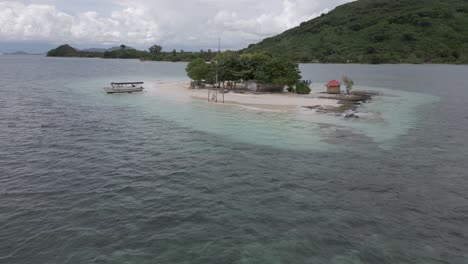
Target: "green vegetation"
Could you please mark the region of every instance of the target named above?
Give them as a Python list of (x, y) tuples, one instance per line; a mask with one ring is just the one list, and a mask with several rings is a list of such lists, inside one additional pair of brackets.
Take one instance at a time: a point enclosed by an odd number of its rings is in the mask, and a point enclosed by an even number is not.
[(51, 50), (47, 53), (47, 56), (56, 57), (65, 57), (76, 56), (78, 55), (78, 51), (72, 47), (67, 44), (59, 46), (55, 49)]
[(119, 48), (116, 48), (105, 51), (84, 51), (74, 48), (67, 44), (58, 47), (48, 52), (46, 56), (53, 57), (85, 57), (108, 58), (131, 59), (149, 60), (158, 61), (170, 61), (174, 62), (183, 61), (191, 61), (198, 58), (208, 61), (214, 58), (217, 53), (213, 52), (210, 50), (206, 51), (202, 50), (199, 52), (192, 52), (178, 51), (174, 50), (170, 52), (166, 52), (162, 51), (162, 47), (158, 45), (151, 46), (148, 51), (137, 50), (122, 44)]
[(149, 48), (149, 52), (153, 55), (157, 56), (158, 55), (162, 52), (162, 47), (158, 45), (154, 45)]
[(130, 59), (135, 59), (142, 58), (146, 57), (149, 53), (144, 51), (137, 50), (132, 48), (130, 48), (122, 44), (119, 49), (114, 49), (109, 51), (105, 51), (100, 57), (107, 58), (111, 58)]
[[(216, 85), (216, 74), (219, 83), (230, 82), (237, 83), (252, 80), (256, 80), (265, 83), (287, 85), (290, 87), (296, 87), (298, 93), (308, 94), (310, 91), (309, 87), (300, 81), (301, 77), (298, 64), (291, 61), (285, 58), (279, 57), (274, 57), (266, 53), (240, 54), (236, 52), (228, 52), (221, 53), (214, 57), (210, 63), (206, 63), (203, 59), (196, 59), (188, 64), (186, 70), (189, 77), (198, 84), (203, 82), (209, 84)], [(307, 89), (303, 86), (307, 86)]]
[[(74, 48), (67, 44), (65, 44), (60, 46), (55, 49), (50, 50), (47, 54), (48, 57), (105, 57), (105, 52), (93, 51), (82, 51)], [(123, 49), (121, 52), (124, 53)]]
[(310, 94), (311, 90), (308, 84), (307, 84), (303, 82), (299, 82), (296, 86), (295, 88), (295, 92), (298, 94)]
[(347, 92), (347, 94), (351, 94), (350, 93), (354, 85), (354, 81), (347, 76), (346, 75), (342, 77), (342, 80), (345, 85)]
[(204, 60), (199, 58), (194, 60), (188, 64), (186, 70), (188, 77), (195, 81), (199, 84), (200, 83), (204, 80), (207, 80), (211, 70), (213, 70), (210, 64), (207, 64)]
[(359, 0), (338, 7), (334, 10), (315, 19), (303, 23), (299, 26), (272, 38), (268, 38), (257, 44), (248, 46), (242, 53), (268, 52), (274, 55), (282, 55), (301, 62), (350, 63), (468, 63), (468, 0)]

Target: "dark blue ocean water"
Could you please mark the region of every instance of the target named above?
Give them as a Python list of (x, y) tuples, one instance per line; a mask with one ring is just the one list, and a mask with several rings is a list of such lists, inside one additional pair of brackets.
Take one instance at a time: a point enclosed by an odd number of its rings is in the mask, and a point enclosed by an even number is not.
[[(468, 263), (468, 97), (467, 66), (419, 65), (301, 65), (304, 78), (322, 82), (348, 73), (361, 86), (381, 87), (401, 95), (400, 103), (428, 97), (412, 108), (379, 106), (379, 98), (370, 104), (386, 118), (378, 127), (363, 121), (359, 123), (329, 123), (301, 126), (299, 120), (289, 123), (289, 115), (258, 113), (200, 103), (173, 102), (143, 94), (106, 96), (100, 88), (109, 82), (120, 80), (168, 81), (185, 79), (185, 64), (93, 59), (57, 59), (38, 57), (0, 56), (0, 263), (310, 263)], [(341, 134), (329, 127), (349, 126), (363, 134)]]

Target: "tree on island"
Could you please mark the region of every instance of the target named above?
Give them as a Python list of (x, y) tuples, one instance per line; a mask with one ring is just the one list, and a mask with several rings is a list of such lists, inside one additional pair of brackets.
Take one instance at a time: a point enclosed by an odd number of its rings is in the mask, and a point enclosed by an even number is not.
[(204, 60), (199, 58), (194, 60), (187, 65), (186, 70), (187, 73), (189, 77), (193, 80), (199, 85), (202, 81), (207, 79), (210, 71), (210, 65), (207, 64)]
[(342, 78), (343, 83), (344, 82), (346, 89), (348, 95), (349, 95), (354, 85), (354, 81), (347, 76), (345, 74)]
[(126, 45), (122, 44), (123, 45), (120, 45), (121, 50), (123, 50), (127, 49)]
[(271, 55), (267, 53), (263, 52), (259, 52), (259, 53), (248, 54), (244, 54), (240, 56), (241, 63), (243, 67), (243, 70), (242, 75), (244, 80), (251, 80), (256, 79), (256, 72), (258, 68), (262, 65), (266, 63), (271, 59)]
[(220, 53), (214, 57), (212, 64), (215, 69), (218, 73), (218, 81), (220, 82), (231, 81), (235, 83), (245, 79), (242, 73), (243, 71), (243, 66), (241, 63), (240, 57), (237, 53), (229, 51), (225, 51), (227, 52)]
[(301, 77), (299, 69), (298, 64), (290, 61), (286, 59), (276, 57), (272, 58), (266, 62), (259, 65), (255, 72), (255, 76), (257, 80), (267, 83), (271, 83), (287, 85), (290, 87), (298, 84)]
[(162, 46), (156, 45), (156, 44), (154, 45), (149, 48), (149, 52), (154, 55), (158, 55), (160, 54), (162, 50)]
[(187, 75), (199, 85), (203, 80), (205, 83), (214, 84), (216, 83), (215, 79), (224, 84), (225, 81), (234, 82), (234, 87), (237, 82), (252, 80), (268, 84), (286, 85), (289, 87), (299, 87), (296, 92), (306, 94), (310, 93), (310, 88), (302, 86), (300, 81), (301, 77), (298, 64), (284, 58), (274, 57), (265, 53), (250, 54), (240, 55), (235, 52), (224, 52), (216, 55), (212, 62), (208, 64), (201, 58), (194, 60), (187, 66)]

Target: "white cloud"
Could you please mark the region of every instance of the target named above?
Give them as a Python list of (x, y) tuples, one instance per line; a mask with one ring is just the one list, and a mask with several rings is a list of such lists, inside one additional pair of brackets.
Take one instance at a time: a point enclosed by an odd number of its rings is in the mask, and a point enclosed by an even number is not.
[(349, 0), (240, 0), (236, 1), (210, 0), (110, 0), (109, 10), (93, 10), (93, 5), (87, 1), (79, 8), (80, 12), (63, 11), (79, 5), (79, 1), (45, 0), (29, 1), (0, 1), (0, 39), (9, 41), (36, 40), (58, 43), (69, 43), (82, 46), (90, 44), (112, 45), (122, 43), (142, 47), (148, 46), (155, 43), (159, 43), (168, 48), (212, 48), (216, 46), (218, 36), (222, 37), (224, 48), (240, 48), (269, 36), (277, 34), (315, 16)]
[(36, 38), (41, 39), (45, 39), (49, 38), (55, 34), (63, 35), (73, 22), (73, 17), (65, 13), (58, 11), (55, 7), (46, 5), (30, 5), (26, 6), (22, 4), (13, 2), (0, 2), (0, 36), (4, 39), (32, 39)]
[(108, 44), (126, 42), (134, 44), (144, 44), (153, 42), (158, 40), (159, 32), (158, 25), (152, 21), (148, 21), (141, 18), (146, 15), (142, 10), (130, 7), (112, 12), (111, 16), (105, 17), (93, 11), (85, 12), (72, 15), (62, 12), (52, 5), (40, 5), (32, 4), (28, 5), (12, 2), (0, 2), (0, 37), (4, 40), (45, 40), (58, 43), (67, 42), (80, 44), (81, 43), (97, 43)]
[(317, 16), (324, 12), (328, 12), (328, 9), (324, 9), (318, 12), (314, 12), (317, 6), (316, 2), (311, 2), (287, 0), (283, 0), (280, 9), (276, 12), (269, 12), (252, 14), (248, 14), (247, 17), (243, 17), (235, 11), (222, 10), (217, 13), (213, 19), (209, 20), (207, 24), (216, 28), (220, 31), (230, 33), (235, 33), (246, 36), (251, 36), (252, 40), (256, 40), (260, 37), (262, 38), (277, 34), (298, 25), (302, 22)]

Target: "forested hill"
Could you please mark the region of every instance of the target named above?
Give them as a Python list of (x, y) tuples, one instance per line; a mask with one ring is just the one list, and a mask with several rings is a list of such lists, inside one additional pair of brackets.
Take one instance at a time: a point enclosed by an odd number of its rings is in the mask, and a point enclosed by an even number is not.
[(241, 51), (246, 53), (264, 51), (274, 54), (280, 54), (301, 62), (374, 63), (468, 63), (468, 0), (359, 0), (338, 7), (327, 14), (306, 22), (277, 36), (266, 39)]

